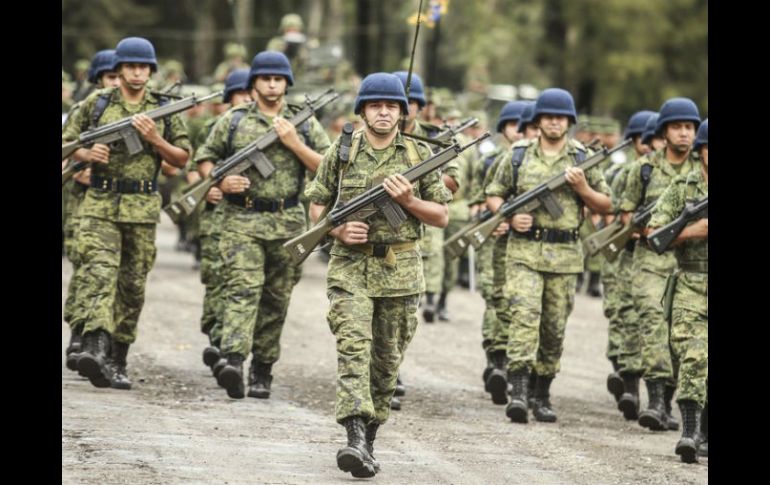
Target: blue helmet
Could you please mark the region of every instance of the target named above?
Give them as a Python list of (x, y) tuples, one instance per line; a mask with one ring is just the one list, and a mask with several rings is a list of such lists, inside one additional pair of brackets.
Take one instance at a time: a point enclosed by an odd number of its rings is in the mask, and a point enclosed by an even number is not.
[(117, 70), (118, 65), (122, 63), (137, 63), (150, 64), (152, 73), (157, 71), (157, 61), (154, 48), (151, 42), (146, 39), (138, 37), (130, 37), (122, 39), (116, 46), (114, 62), (111, 70)]
[(652, 139), (656, 134), (655, 130), (659, 117), (659, 113), (653, 112), (648, 119), (643, 132), (642, 133), (642, 143), (649, 145)]
[(360, 114), (362, 107), (364, 101), (385, 100), (397, 101), (400, 105), (404, 113), (408, 113), (408, 104), (402, 83), (397, 76), (383, 72), (378, 72), (366, 76), (361, 83), (357, 97), (355, 101), (354, 114)]
[(500, 112), (497, 123), (496, 131), (499, 133), (502, 132), (505, 125), (508, 121), (519, 121), (522, 117), (523, 112), (528, 103), (529, 102), (520, 100), (518, 101), (510, 101), (504, 105)]
[(572, 123), (576, 123), (576, 113), (574, 101), (572, 96), (568, 91), (558, 88), (549, 88), (541, 92), (536, 101), (534, 112), (533, 120), (544, 114), (568, 116)]
[(699, 150), (702, 145), (708, 145), (708, 118), (706, 118), (701, 124), (698, 129), (696, 137), (693, 146), (693, 150), (695, 151)]
[(647, 122), (650, 116), (656, 113), (648, 110), (643, 110), (635, 113), (630, 117), (629, 121), (624, 133), (624, 140), (630, 139), (635, 136), (644, 134), (643, 133)]
[(664, 128), (667, 123), (675, 121), (691, 121), (695, 123), (696, 130), (700, 124), (700, 117), (698, 109), (695, 103), (690, 98), (677, 97), (679, 98), (672, 98), (664, 102), (660, 110), (656, 128), (656, 134), (662, 134)]
[(518, 124), (518, 133), (524, 133), (527, 125), (532, 123), (534, 118), (535, 101), (524, 101), (525, 105)]
[(294, 82), (290, 61), (283, 53), (276, 51), (264, 51), (257, 54), (252, 60), (248, 81), (249, 86), (253, 85), (254, 78), (260, 75), (277, 75), (284, 76), (287, 80), (288, 86), (292, 86)]
[(116, 51), (111, 49), (98, 51), (92, 58), (87, 78), (90, 83), (95, 84), (99, 81), (100, 76), (104, 72), (113, 70), (114, 60)]
[(242, 90), (250, 90), (250, 85), (248, 84), (250, 72), (249, 69), (242, 68), (240, 69), (235, 69), (228, 74), (225, 80), (225, 84), (223, 98), (223, 103), (229, 103), (234, 92)]
[[(424, 93), (424, 87), (420, 76), (415, 73), (412, 73), (411, 85), (409, 95), (409, 100), (415, 100), (420, 108), (424, 107), (426, 104), (426, 99)], [(397, 71), (392, 73), (394, 75), (398, 77), (404, 88), (405, 91), (408, 73), (407, 71)]]

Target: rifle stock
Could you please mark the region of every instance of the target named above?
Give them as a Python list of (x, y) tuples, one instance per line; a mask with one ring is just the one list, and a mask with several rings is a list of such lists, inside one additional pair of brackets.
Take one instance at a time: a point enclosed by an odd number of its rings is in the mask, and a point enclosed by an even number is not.
[(608, 239), (624, 226), (618, 217), (613, 222), (589, 235), (583, 240), (584, 250), (588, 256), (593, 256), (599, 252), (601, 248)]
[(287, 249), (294, 263), (298, 265), (305, 261), (314, 248), (325, 238), (329, 231), (333, 229), (333, 225), (328, 216), (325, 217), (309, 230), (298, 236), (284, 243), (283, 247)]
[(84, 145), (78, 140), (74, 140), (74, 141), (66, 143), (62, 145), (62, 160), (69, 158), (75, 151)]
[(207, 177), (196, 182), (191, 186), (188, 189), (182, 197), (163, 208), (164, 212), (171, 218), (173, 222), (177, 224), (192, 214), (211, 188), (217, 181), (209, 177)]

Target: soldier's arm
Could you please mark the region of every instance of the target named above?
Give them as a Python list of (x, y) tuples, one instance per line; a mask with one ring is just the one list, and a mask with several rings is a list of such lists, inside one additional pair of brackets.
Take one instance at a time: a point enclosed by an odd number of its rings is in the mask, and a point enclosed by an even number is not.
[[(276, 117), (272, 123), (283, 145), (294, 153), (301, 162), (310, 170), (314, 172), (316, 171), (323, 157), (323, 153), (315, 150), (306, 145), (297, 132), (296, 127), (287, 120), (282, 118)], [(312, 122), (316, 120), (311, 119), (311, 130), (316, 129), (315, 137), (325, 136), (321, 127), (315, 127)], [(321, 133), (318, 132), (319, 128)]]
[(158, 131), (156, 122), (149, 117), (143, 114), (133, 116), (132, 125), (139, 133), (142, 138), (151, 145), (161, 158), (171, 165), (178, 168), (184, 168), (190, 156), (192, 149), (187, 134), (186, 128), (180, 116), (176, 115), (172, 117), (171, 127), (172, 131), (170, 138), (172, 142), (167, 141)]
[(619, 197), (620, 201), (618, 207), (621, 212), (621, 219), (624, 224), (628, 224), (631, 218), (633, 210), (634, 212), (640, 203), (642, 186), (640, 172), (641, 164), (637, 161), (633, 161), (626, 170), (625, 185), (622, 195)]

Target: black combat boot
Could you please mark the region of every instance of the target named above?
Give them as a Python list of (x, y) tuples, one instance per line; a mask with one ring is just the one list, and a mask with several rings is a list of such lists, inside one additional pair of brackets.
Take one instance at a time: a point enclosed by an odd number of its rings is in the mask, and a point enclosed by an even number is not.
[(83, 334), (82, 343), (82, 351), (77, 363), (78, 372), (89, 379), (92, 385), (96, 387), (110, 387), (110, 382), (107, 377), (110, 373), (107, 364), (110, 348), (111, 337), (105, 330), (100, 329)]
[(253, 358), (251, 364), (249, 374), (249, 385), (248, 396), (251, 397), (263, 399), (268, 399), (270, 395), (270, 390), (272, 379), (271, 370), (272, 364), (261, 363), (255, 358)]
[(699, 434), (698, 430), (700, 418), (700, 407), (696, 401), (692, 400), (683, 400), (678, 402), (683, 420), (683, 429), (682, 436), (678, 442), (675, 449), (675, 453), (681, 457), (681, 461), (688, 463), (697, 463), (697, 453), (699, 445)]
[(494, 367), (490, 373), (488, 378), (485, 383), (485, 390), (491, 394), (493, 404), (503, 405), (508, 403), (507, 394), (506, 396), (508, 384), (506, 369), (507, 359), (505, 350), (497, 350), (492, 353), (492, 359)]
[(664, 431), (669, 429), (666, 421), (666, 415), (664, 399), (665, 389), (665, 382), (662, 380), (645, 380), (649, 399), (648, 408), (641, 413), (638, 421), (641, 426), (654, 431)]
[(666, 418), (667, 426), (668, 430), (676, 431), (679, 430), (679, 423), (673, 415), (672, 408), (672, 401), (674, 394), (676, 390), (676, 386), (672, 386), (667, 384), (665, 388), (664, 397), (664, 401), (666, 413)]
[(109, 378), (111, 387), (117, 389), (126, 390), (130, 390), (132, 384), (127, 375), (127, 355), (129, 348), (129, 344), (119, 342), (112, 340), (111, 367), (112, 372)]
[(486, 383), (490, 373), (495, 368), (492, 358), (492, 350), (489, 349), (489, 341), (485, 340), (482, 345), (485, 350), (486, 366), (483, 372), (482, 376), (482, 380), (485, 385), (485, 391), (486, 389)]
[(204, 364), (213, 370), (213, 366), (222, 358), (220, 347), (221, 341), (210, 341), (210, 346), (207, 346), (203, 351), (202, 357)]
[(587, 294), (592, 297), (596, 297), (597, 298), (603, 296), (600, 287), (600, 272), (589, 272), (589, 282), (587, 290)]
[(537, 375), (534, 369), (530, 372), (529, 379), (527, 388), (528, 390), (528, 395), (527, 404), (529, 409), (533, 409), (535, 405), (535, 386), (537, 378)]
[(380, 466), (373, 454), (373, 443), (376, 437), (376, 434), (379, 427), (379, 423), (374, 423), (374, 422), (367, 425), (365, 434), (366, 438), (367, 450), (371, 458), (373, 467), (375, 474), (380, 471)]
[(701, 413), (700, 426), (700, 432), (701, 442), (698, 448), (698, 456), (708, 457), (708, 401), (707, 401)]
[(395, 396), (391, 397), (390, 408), (392, 410), (401, 410), (401, 402), (399, 397)]
[(529, 377), (529, 370), (525, 369), (521, 369), (508, 372), (508, 381), (511, 385), (511, 400), (506, 409), (506, 414), (513, 422), (524, 423), (528, 423), (528, 411), (527, 400)]
[(243, 365), (244, 357), (237, 353), (229, 353), (227, 356), (227, 365), (221, 371), (218, 378), (220, 385), (225, 388), (229, 397), (236, 399), (240, 399), (245, 398), (243, 378)]
[(441, 292), (437, 307), (437, 313), (439, 321), (447, 322), (450, 320), (446, 306), (446, 302), (447, 294), (446, 292)]
[(533, 410), (533, 414), (536, 420), (542, 422), (556, 422), (557, 416), (553, 410), (550, 401), (550, 386), (555, 376), (542, 376), (538, 375), (536, 380), (535, 391), (535, 397)]
[(70, 341), (66, 351), (66, 367), (70, 370), (77, 371), (77, 364), (82, 348), (82, 339), (81, 335), (82, 327), (77, 330), (73, 329), (71, 333)]
[(372, 477), (376, 474), (371, 456), (367, 450), (365, 425), (361, 417), (355, 416), (346, 418), (343, 423), (347, 433), (347, 445), (339, 450), (337, 454), (337, 460), (338, 468), (345, 472), (350, 472), (355, 478), (365, 478)]
[(617, 404), (624, 392), (624, 382), (619, 373), (619, 365), (617, 361), (617, 357), (611, 357), (610, 360), (612, 364), (614, 372), (608, 375), (607, 380), (607, 388), (609, 392), (613, 395)]
[(435, 318), (436, 308), (434, 301), (434, 293), (426, 292), (426, 302), (423, 311), (423, 318), (426, 323), (433, 323)]
[(394, 396), (399, 397), (403, 397), (405, 394), (405, 387), (401, 380), (400, 375), (397, 377), (396, 388), (395, 386)]
[(219, 378), (221, 371), (227, 364), (227, 360), (223, 355), (212, 367), (212, 372), (219, 386), (223, 387)]
[(638, 374), (626, 372), (621, 372), (621, 374), (625, 391), (622, 395), (617, 404), (618, 408), (623, 414), (626, 420), (635, 420), (639, 419), (639, 409), (640, 405), (639, 394), (639, 381), (640, 377)]

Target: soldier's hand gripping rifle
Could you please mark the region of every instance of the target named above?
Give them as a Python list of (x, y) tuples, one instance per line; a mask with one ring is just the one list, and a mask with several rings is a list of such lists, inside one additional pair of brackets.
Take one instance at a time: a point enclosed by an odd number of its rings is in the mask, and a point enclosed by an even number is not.
[[(227, 176), (239, 174), (252, 165), (259, 171), (262, 177), (267, 178), (275, 171), (274, 165), (264, 156), (263, 151), (279, 139), (276, 129), (272, 128), (256, 140), (218, 164), (213, 169), (207, 177), (200, 180), (191, 186), (176, 200), (163, 209), (175, 223), (193, 213), (198, 205), (203, 201), (210, 188)], [(306, 121), (324, 106), (333, 101), (339, 96), (332, 88), (313, 99), (306, 99), (304, 107), (287, 120), (296, 128)]]
[[(383, 186), (379, 184), (343, 204), (336, 204), (327, 215), (308, 231), (284, 243), (283, 247), (288, 250), (293, 261), (297, 264), (302, 263), (312, 251), (332, 229), (350, 221), (362, 221), (382, 210), (390, 226), (395, 228), (405, 221), (407, 217), (399, 205), (393, 202)], [(464, 146), (454, 143), (438, 152), (424, 161), (409, 168), (401, 174), (411, 183), (446, 164), (465, 150), (486, 138), (490, 136), (488, 131)]]
[[(132, 125), (132, 116), (81, 133), (78, 139), (62, 145), (62, 160), (71, 156), (77, 149), (97, 143), (107, 144), (124, 141), (130, 155), (135, 155), (143, 150), (140, 135)], [(220, 91), (204, 97), (190, 96), (142, 113), (155, 121), (184, 111), (196, 105), (220, 96), (224, 93)]]
[(668, 224), (661, 227), (649, 234), (647, 238), (649, 244), (657, 254), (662, 254), (671, 244), (686, 226), (689, 222), (704, 218), (708, 218), (708, 196), (706, 196), (692, 204), (687, 204), (681, 214), (674, 220)]
[[(470, 243), (477, 249), (486, 241), (499, 224), (517, 213), (528, 213), (543, 205), (552, 217), (557, 218), (562, 215), (563, 211), (552, 192), (567, 183), (564, 173), (553, 177), (534, 188), (502, 204), (496, 213), (492, 214), (489, 210), (483, 211), (479, 217), (479, 222), (473, 223), (462, 230), (462, 235), (456, 238), (450, 238), (445, 245), (453, 253), (459, 251), (460, 255)], [(603, 148), (575, 166), (585, 171), (589, 170), (600, 163), (615, 152), (622, 150), (632, 143), (629, 139), (611, 149)]]

